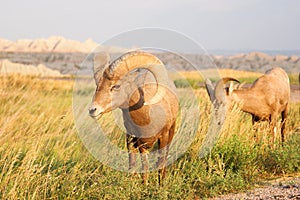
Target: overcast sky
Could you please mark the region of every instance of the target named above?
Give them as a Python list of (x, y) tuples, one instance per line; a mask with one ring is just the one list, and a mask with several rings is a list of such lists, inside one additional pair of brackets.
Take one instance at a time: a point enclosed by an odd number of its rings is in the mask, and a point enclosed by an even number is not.
[(201, 44), (207, 49), (244, 50), (300, 50), (300, 0), (294, 0), (87, 0), (83, 1), (67, 0), (8, 0), (1, 2), (0, 23), (0, 38), (12, 40), (23, 39), (46, 38), (53, 35), (60, 35), (66, 38), (83, 41), (90, 38), (99, 43), (103, 42), (120, 33), (141, 27), (158, 27), (170, 29), (181, 32)]

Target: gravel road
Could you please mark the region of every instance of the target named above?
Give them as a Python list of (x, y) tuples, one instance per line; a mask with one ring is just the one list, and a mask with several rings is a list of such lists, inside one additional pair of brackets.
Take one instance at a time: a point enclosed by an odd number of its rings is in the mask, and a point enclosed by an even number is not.
[(213, 200), (236, 200), (240, 199), (247, 200), (274, 200), (272, 199), (280, 200), (291, 199), (296, 200), (300, 200), (300, 177), (296, 177), (298, 178), (277, 179), (277, 180), (267, 184), (267, 186), (262, 187), (251, 190), (243, 193), (233, 194), (224, 195), (214, 198), (211, 199)]

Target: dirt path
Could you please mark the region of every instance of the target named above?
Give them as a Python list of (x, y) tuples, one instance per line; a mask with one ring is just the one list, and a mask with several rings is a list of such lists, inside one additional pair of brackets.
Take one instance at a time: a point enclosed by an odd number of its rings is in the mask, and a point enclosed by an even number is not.
[(255, 199), (260, 200), (269, 200), (274, 199), (283, 200), (287, 199), (300, 200), (300, 176), (296, 176), (298, 177), (281, 178), (264, 184), (265, 186), (258, 188), (242, 193), (224, 195), (214, 198), (211, 199), (214, 200), (239, 200), (237, 199), (251, 200)]

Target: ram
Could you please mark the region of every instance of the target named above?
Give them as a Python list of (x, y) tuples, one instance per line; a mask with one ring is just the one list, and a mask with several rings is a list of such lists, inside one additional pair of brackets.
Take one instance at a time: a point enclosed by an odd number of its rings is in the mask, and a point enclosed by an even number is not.
[(270, 127), (273, 138), (272, 142), (274, 144), (276, 129), (276, 123), (280, 114), (282, 118), (281, 123), (281, 138), (283, 143), (285, 139), (284, 136), (286, 120), (288, 112), (288, 107), (290, 95), (290, 87), (289, 80), (288, 76), (284, 70), (278, 67), (269, 70), (263, 75), (255, 81), (251, 87), (247, 89), (234, 89), (230, 87), (224, 88), (225, 84), (229, 81), (239, 81), (233, 78), (224, 78), (217, 82), (216, 86), (214, 87), (208, 78), (206, 81), (206, 88), (211, 100), (216, 106), (225, 105), (233, 101), (239, 105), (242, 111), (246, 112), (252, 115), (252, 122), (253, 124), (259, 121), (268, 120), (270, 124)]
[[(136, 166), (136, 159), (139, 152), (141, 156), (143, 175), (143, 182), (147, 184), (147, 172), (149, 169), (147, 157), (147, 153), (154, 145), (158, 140), (158, 149), (159, 155), (157, 165), (159, 172), (159, 183), (164, 178), (166, 171), (166, 166), (169, 147), (174, 135), (175, 127), (175, 123), (179, 107), (178, 98), (176, 94), (174, 83), (169, 79), (167, 71), (163, 63), (156, 57), (149, 53), (138, 51), (133, 51), (125, 54), (110, 63), (108, 54), (97, 54), (94, 58), (94, 76), (97, 87), (91, 104), (89, 110), (89, 115), (94, 118), (100, 118), (103, 114), (118, 108), (122, 110), (124, 125), (126, 129), (126, 134), (127, 146), (129, 154), (129, 169), (134, 170)], [(104, 68), (103, 73), (96, 68)], [(137, 71), (147, 71), (143, 73)]]

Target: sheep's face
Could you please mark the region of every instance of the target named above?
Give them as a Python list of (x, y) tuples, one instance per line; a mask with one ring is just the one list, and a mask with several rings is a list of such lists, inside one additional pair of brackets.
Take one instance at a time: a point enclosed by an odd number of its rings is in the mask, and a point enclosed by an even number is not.
[(132, 82), (126, 77), (120, 80), (109, 79), (104, 72), (103, 76), (100, 79), (97, 85), (97, 87), (93, 98), (92, 103), (89, 109), (89, 113), (91, 117), (96, 118), (100, 118), (103, 113), (109, 112), (117, 108), (124, 108), (128, 107), (129, 103), (129, 100), (132, 89)]

